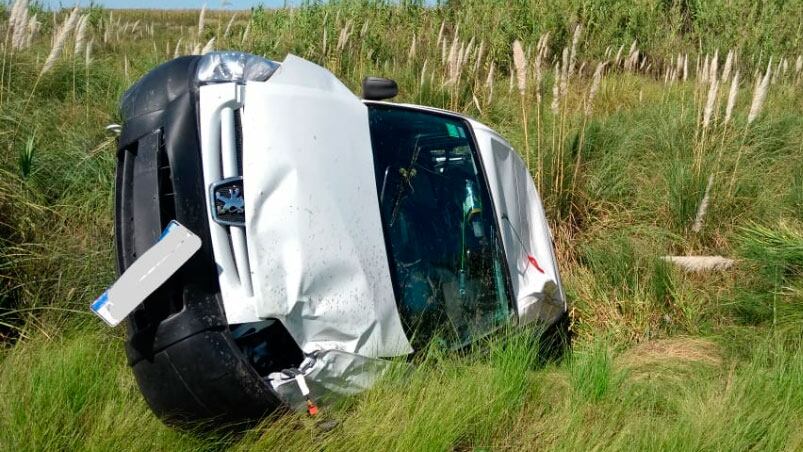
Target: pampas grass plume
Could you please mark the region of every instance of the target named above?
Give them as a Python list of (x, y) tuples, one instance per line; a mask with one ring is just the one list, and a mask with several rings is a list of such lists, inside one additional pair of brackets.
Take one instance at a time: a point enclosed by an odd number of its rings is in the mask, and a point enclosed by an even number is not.
[(561, 83), (561, 71), (560, 62), (557, 62), (554, 69), (554, 77), (553, 92), (552, 90), (553, 97), (551, 105), (551, 110), (553, 114), (557, 115), (558, 113), (560, 103), (561, 91), (560, 87)]
[(747, 124), (751, 124), (761, 113), (766, 98), (772, 71), (772, 58), (770, 58), (765, 75), (764, 75), (759, 84), (758, 82), (755, 88), (747, 120)]
[(223, 34), (223, 38), (227, 38), (229, 36), (231, 28), (238, 14), (234, 13), (228, 22), (224, 32)]
[(732, 78), (726, 108), (724, 120), (724, 124), (728, 124), (732, 116), (733, 109), (734, 109), (738, 91), (739, 77), (739, 71), (737, 70)]
[(197, 33), (199, 37), (202, 35), (205, 25), (205, 17), (207, 8), (207, 4), (205, 3), (202, 8), (199, 15)]
[(84, 47), (86, 40), (87, 29), (88, 21), (88, 15), (84, 14), (79, 18), (77, 27), (77, 31), (75, 36), (75, 40), (74, 55), (80, 55)]
[(215, 45), (214, 47), (215, 41), (215, 37), (212, 37), (205, 45), (201, 51), (201, 54), (206, 54), (211, 52), (215, 50)]
[(597, 93), (600, 87), (603, 74), (604, 68), (607, 62), (600, 62), (596, 67), (593, 77), (591, 86), (589, 92), (585, 110), (585, 116), (591, 116), (593, 109), (593, 103)]
[(63, 51), (67, 38), (74, 28), (75, 27), (79, 17), (79, 11), (78, 7), (75, 7), (56, 34), (54, 40), (51, 50), (40, 72), (40, 76), (49, 71), (53, 67)]
[(519, 40), (515, 40), (513, 44), (513, 56), (518, 89), (521, 95), (524, 95), (526, 91), (527, 77), (527, 64), (523, 49)]

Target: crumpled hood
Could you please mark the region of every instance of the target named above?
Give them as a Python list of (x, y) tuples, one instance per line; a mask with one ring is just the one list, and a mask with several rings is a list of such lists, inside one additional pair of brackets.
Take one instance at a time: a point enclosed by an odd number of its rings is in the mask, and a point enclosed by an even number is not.
[(244, 88), (242, 120), (243, 152), (243, 174), (248, 258), (250, 263), (256, 313), (259, 318), (276, 318), (282, 322), (305, 353), (333, 349), (370, 357), (387, 357), (409, 354), (412, 350), (401, 324), (392, 287), (378, 201), (366, 106), (327, 70), (290, 54), (268, 82), (248, 82)]

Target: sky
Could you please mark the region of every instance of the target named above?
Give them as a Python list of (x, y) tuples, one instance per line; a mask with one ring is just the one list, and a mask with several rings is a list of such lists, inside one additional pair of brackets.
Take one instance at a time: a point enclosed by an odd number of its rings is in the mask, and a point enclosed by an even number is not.
[[(201, 9), (206, 2), (209, 9), (218, 9), (223, 8), (224, 0), (97, 0), (94, 2), (108, 8), (135, 8), (158, 9)], [(262, 4), (268, 7), (284, 6), (285, 0), (227, 0), (225, 9), (249, 9), (250, 7)], [(44, 3), (48, 4), (53, 8), (57, 8), (60, 6), (65, 6), (69, 7), (75, 5), (75, 0), (45, 0)], [(90, 0), (81, 0), (80, 4), (85, 7), (90, 3)], [(297, 3), (297, 1), (289, 0), (289, 4)]]

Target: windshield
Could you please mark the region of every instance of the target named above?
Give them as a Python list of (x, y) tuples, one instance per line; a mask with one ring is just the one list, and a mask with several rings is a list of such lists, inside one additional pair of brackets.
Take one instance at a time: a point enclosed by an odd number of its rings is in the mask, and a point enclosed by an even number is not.
[(505, 278), (503, 253), (485, 183), (476, 160), (477, 153), (466, 122), (450, 116), (384, 105), (369, 104), (369, 122), (382, 218), (389, 251), (391, 271), (399, 309), (407, 334), (416, 350), (437, 335), (453, 346), (460, 346), (488, 333), (504, 323), (510, 317), (509, 300)]

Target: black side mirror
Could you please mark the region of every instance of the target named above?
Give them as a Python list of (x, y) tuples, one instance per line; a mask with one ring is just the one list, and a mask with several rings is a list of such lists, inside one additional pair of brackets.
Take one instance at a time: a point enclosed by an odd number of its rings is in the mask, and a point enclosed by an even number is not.
[(363, 98), (367, 100), (381, 100), (393, 98), (398, 94), (398, 87), (396, 82), (390, 79), (378, 77), (365, 77), (362, 82)]

